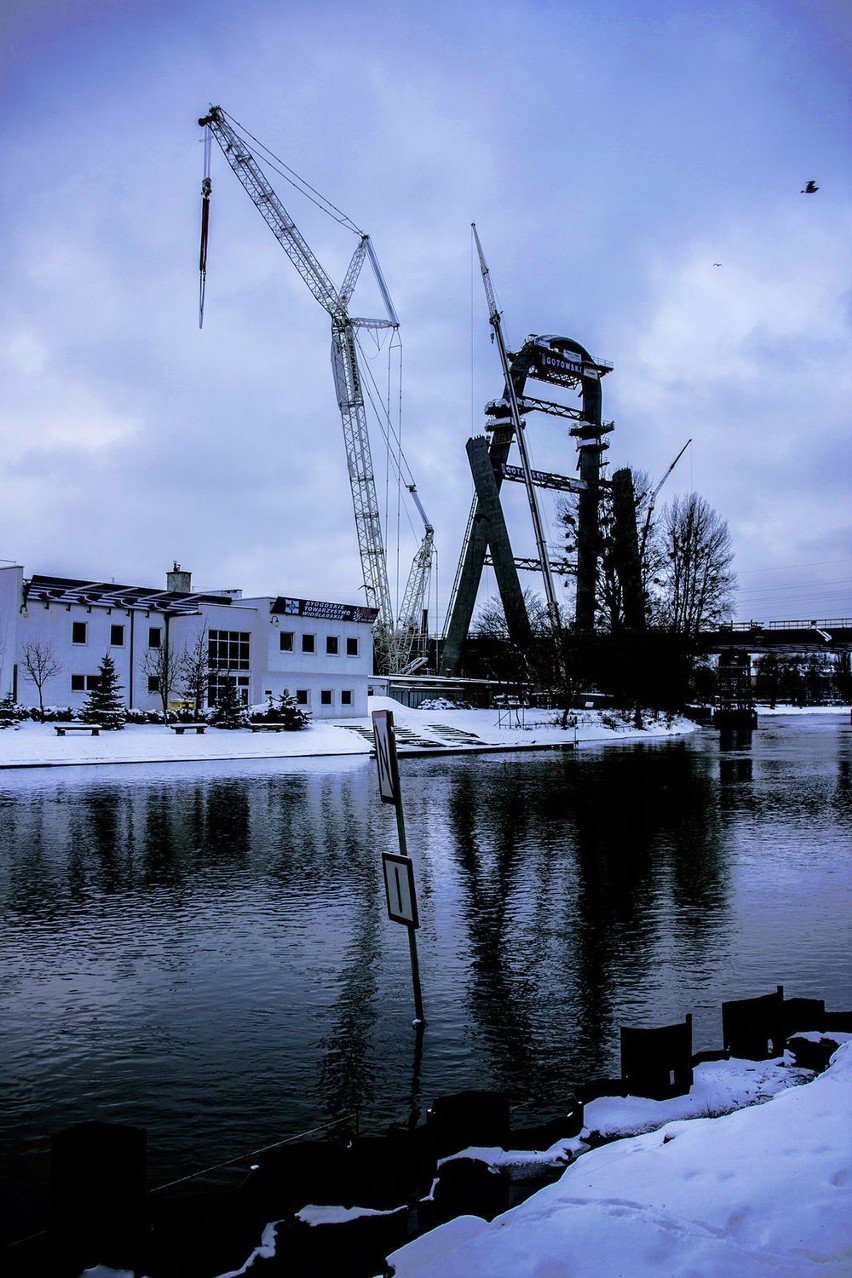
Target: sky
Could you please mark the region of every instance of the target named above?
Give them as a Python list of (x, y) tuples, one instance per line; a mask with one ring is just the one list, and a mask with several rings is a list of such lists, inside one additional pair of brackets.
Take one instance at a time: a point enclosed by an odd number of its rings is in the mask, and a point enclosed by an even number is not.
[[(656, 483), (689, 438), (692, 442), (662, 488), (657, 505), (695, 490), (729, 523), (741, 621), (852, 617), (852, 442), (852, 13), (844, 0), (598, 0), (500, 0), (487, 4), (250, 0), (238, 6), (207, 0), (7, 0), (0, 15), (0, 144), (7, 176), (0, 192), (0, 558), (40, 573), (156, 586), (175, 561), (193, 573), (193, 587), (360, 602), (364, 595), (343, 439), (329, 362), (330, 324), (214, 144), (206, 310), (198, 329), (198, 256), (203, 148), (198, 118), (217, 103), (371, 236), (400, 320), (399, 344), (363, 337), (364, 366), (387, 401), (438, 548), (431, 621), (441, 627), (473, 493), (464, 445), (503, 386), (469, 225), (476, 221), (512, 350), (531, 333), (569, 336), (614, 367), (602, 382), (610, 467), (634, 466)], [(369, 427), (394, 595), (400, 597), (423, 526), (404, 491), (400, 499), (378, 422)], [(331, 278), (340, 283), (357, 240), (276, 176), (272, 184)], [(535, 414), (526, 432), (533, 467), (574, 475), (575, 445), (558, 421)], [(535, 545), (522, 487), (508, 484), (505, 503), (515, 554), (533, 555)], [(365, 271), (350, 308), (356, 315), (384, 315)], [(561, 540), (551, 498), (541, 498), (553, 550)], [(489, 569), (482, 597), (497, 592)]]

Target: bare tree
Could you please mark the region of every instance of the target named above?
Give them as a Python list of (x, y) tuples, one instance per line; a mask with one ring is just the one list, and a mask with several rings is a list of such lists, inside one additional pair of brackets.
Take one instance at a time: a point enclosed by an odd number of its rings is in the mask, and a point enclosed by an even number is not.
[(180, 687), (182, 679), (182, 665), (183, 653), (177, 653), (166, 635), (165, 641), (157, 648), (148, 648), (143, 658), (142, 669), (149, 679), (149, 690), (158, 694), (161, 702), (164, 717), (168, 723), (169, 713), (169, 702), (174, 692)]
[[(495, 596), (488, 599), (478, 610), (473, 627), (475, 633), (492, 638), (509, 638), (509, 631), (502, 603), (499, 597)], [(524, 602), (533, 635), (541, 635), (549, 632), (551, 628), (551, 621), (545, 600), (538, 594), (528, 589), (523, 589)]]
[(197, 713), (201, 713), (207, 700), (211, 676), (214, 672), (210, 665), (208, 632), (205, 626), (199, 633), (194, 643), (183, 651), (180, 661), (180, 676), (183, 690), (189, 700), (193, 701)]
[(40, 721), (44, 723), (44, 687), (47, 681), (60, 673), (63, 668), (50, 641), (30, 640), (22, 646), (21, 658), (25, 673), (25, 678), (36, 686), (38, 693)]
[(703, 629), (719, 624), (731, 615), (736, 587), (736, 577), (731, 568), (734, 556), (727, 523), (696, 492), (677, 498), (665, 508), (661, 541), (665, 556), (659, 579), (661, 590), (659, 604), (661, 621), (670, 631), (692, 639)]

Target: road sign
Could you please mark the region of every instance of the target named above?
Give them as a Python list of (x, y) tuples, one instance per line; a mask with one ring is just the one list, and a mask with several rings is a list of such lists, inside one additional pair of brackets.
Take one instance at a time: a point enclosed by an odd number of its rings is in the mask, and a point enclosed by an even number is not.
[(383, 853), (383, 868), (389, 918), (407, 926), (410, 953), (416, 1020), (415, 1024), (423, 1026), (424, 1016), (416, 941), (416, 930), (419, 926), (412, 862), (407, 854), (402, 797), (399, 774), (392, 711), (372, 711), (372, 717), (381, 801), (394, 804), (400, 854)]
[(382, 858), (388, 909), (388, 915), (391, 920), (417, 928), (419, 923), (412, 862), (408, 857), (388, 853), (384, 853)]
[(378, 772), (380, 796), (383, 802), (397, 804), (399, 795), (399, 779), (392, 711), (372, 711), (372, 720)]

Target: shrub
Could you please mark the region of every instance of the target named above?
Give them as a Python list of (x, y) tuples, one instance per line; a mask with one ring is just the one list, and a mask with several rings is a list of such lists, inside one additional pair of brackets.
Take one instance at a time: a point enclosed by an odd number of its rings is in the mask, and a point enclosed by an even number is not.
[[(0, 718), (9, 719), (17, 722), (29, 717), (31, 713), (28, 708), (14, 701), (10, 691), (0, 702)], [(35, 715), (38, 716), (37, 710)]]
[(299, 706), (295, 698), (286, 689), (274, 702), (271, 696), (265, 707), (253, 707), (250, 717), (251, 722), (268, 722), (281, 723), (287, 731), (296, 731), (308, 727), (310, 720), (310, 713)]

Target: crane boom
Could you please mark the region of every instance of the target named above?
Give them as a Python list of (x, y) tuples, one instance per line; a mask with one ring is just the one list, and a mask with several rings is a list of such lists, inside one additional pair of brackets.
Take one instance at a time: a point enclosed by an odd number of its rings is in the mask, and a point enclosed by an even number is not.
[(500, 356), (512, 422), (521, 457), (525, 486), (528, 498), (539, 559), (541, 564), (548, 610), (554, 630), (558, 631), (560, 623), (558, 605), (544, 532), (537, 500), (516, 391), (511, 374), (509, 360), (502, 329), (502, 319), (476, 227), (473, 223), (472, 228), (480, 263), (481, 271), (489, 309), (489, 318), (496, 340)]
[(641, 564), (650, 528), (651, 520), (657, 496), (671, 473), (674, 469), (683, 454), (692, 442), (691, 437), (686, 442), (670, 464), (653, 490), (650, 495), (641, 537), (639, 549), (639, 558)]
[(221, 107), (211, 107), (208, 115), (199, 119), (199, 126), (209, 128), (222, 150), (228, 163), (316, 299), (332, 317), (346, 308), (332, 282), (306, 242), (240, 136), (229, 123)]
[[(399, 324), (369, 236), (362, 234), (339, 290), (335, 287), (261, 169), (243, 137), (235, 129), (220, 106), (215, 106), (197, 122), (214, 136), (230, 166), (313, 295), (330, 316), (332, 335), (331, 358), (337, 402), (341, 417), (357, 535), (367, 603), (379, 612), (374, 632), (377, 665), (381, 673), (400, 669), (407, 658), (412, 645), (411, 616), (418, 615), (426, 591), (433, 558), (433, 532), (418, 499), (416, 503), (427, 529), (411, 569), (399, 621), (395, 626), (366, 415), (364, 391), (357, 356), (356, 328), (397, 328)], [(350, 317), (348, 307), (366, 257), (370, 260), (389, 318), (373, 319)], [(209, 177), (203, 194), (209, 200)], [(202, 260), (206, 268), (206, 236)]]

